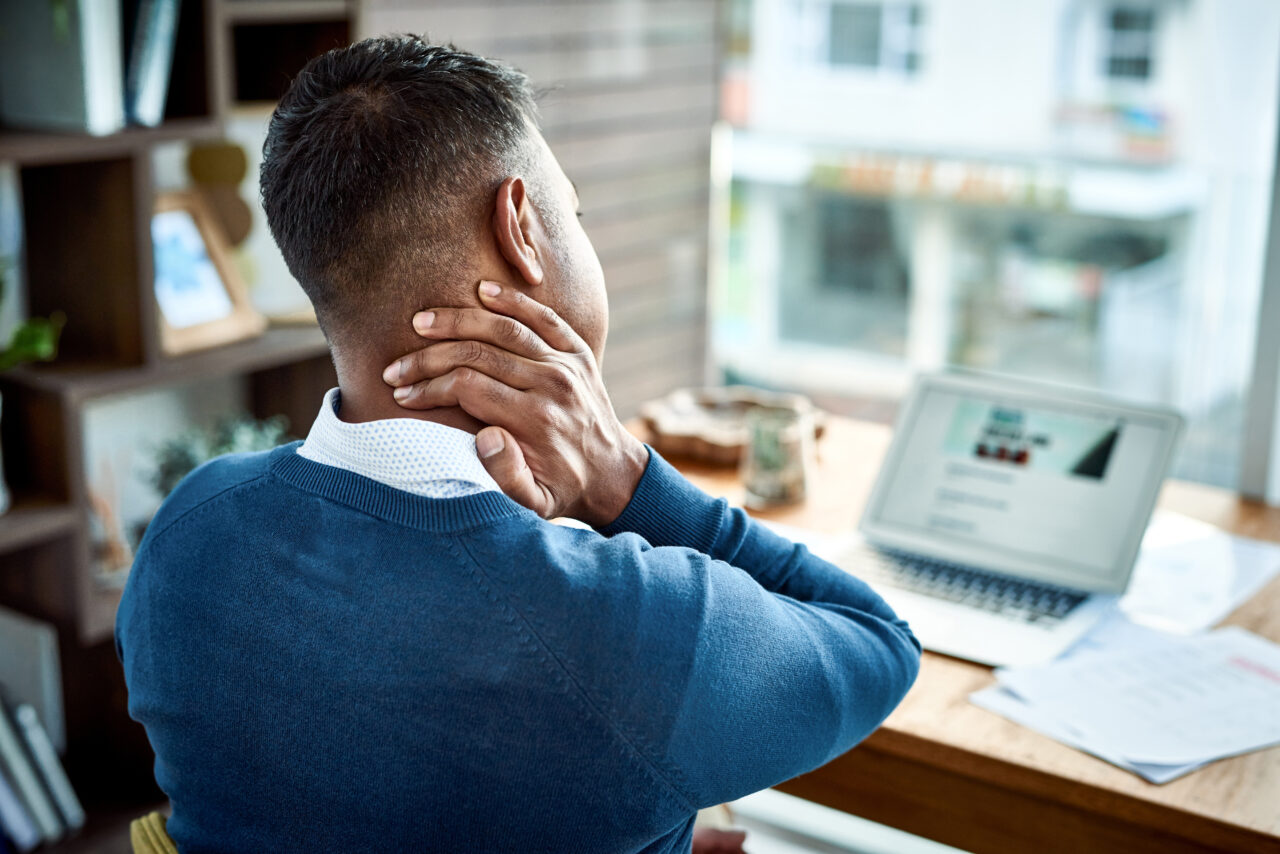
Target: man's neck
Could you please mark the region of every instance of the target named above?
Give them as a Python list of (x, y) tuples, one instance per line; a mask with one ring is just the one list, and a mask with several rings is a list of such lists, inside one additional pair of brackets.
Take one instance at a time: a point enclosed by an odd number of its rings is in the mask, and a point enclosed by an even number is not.
[(356, 423), (397, 418), (412, 418), (441, 424), (474, 434), (487, 425), (472, 417), (459, 407), (443, 407), (425, 410), (414, 410), (401, 407), (392, 396), (392, 388), (377, 378), (376, 385), (366, 382), (356, 382), (340, 377), (339, 385), (341, 400), (338, 416), (343, 422)]

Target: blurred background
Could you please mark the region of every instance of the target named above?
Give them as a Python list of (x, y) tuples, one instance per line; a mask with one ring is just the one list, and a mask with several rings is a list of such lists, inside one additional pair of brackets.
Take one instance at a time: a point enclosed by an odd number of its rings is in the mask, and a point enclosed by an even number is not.
[(1190, 419), (1174, 475), (1235, 488), (1239, 476), (1247, 394), (1251, 381), (1275, 152), (1280, 5), (1246, 0), (1176, 0), (1138, 3), (1085, 0), (862, 2), (839, 0), (741, 0), (728, 8), (715, 165), (718, 192), (711, 327), (713, 362), (726, 376), (842, 398), (896, 400), (913, 372), (953, 365), (1090, 387), (1116, 396), (1172, 405)]
[[(1174, 476), (1280, 500), (1274, 462), (1280, 334), (1280, 245), (1268, 263), (1280, 80), (1280, 4), (1270, 0), (128, 0), (33, 0), (0, 9), (0, 336), (0, 439), (5, 487), (0, 494), (0, 609), (56, 653), (48, 717), (93, 824), (155, 797), (146, 739), (128, 719), (110, 633), (120, 592), (145, 525), (177, 479), (207, 457), (303, 437), (334, 378), (324, 340), (269, 235), (256, 196), (261, 147), (273, 106), (307, 58), (368, 35), (410, 31), (510, 62), (540, 87), (543, 132), (581, 193), (584, 221), (607, 274), (612, 320), (604, 377), (622, 417), (677, 388), (734, 383), (807, 394), (827, 411), (890, 423), (914, 372), (957, 366), (1062, 383), (1176, 408), (1189, 419)], [(172, 273), (152, 242), (152, 214), (162, 205), (187, 209), (200, 249), (193, 258), (229, 314), (179, 329), (157, 304), (157, 282)], [(97, 69), (74, 84), (84, 115), (38, 115), (62, 88), (58, 68)], [(150, 113), (130, 81), (163, 72), (164, 90)], [(132, 54), (158, 38), (172, 54), (162, 65)]]

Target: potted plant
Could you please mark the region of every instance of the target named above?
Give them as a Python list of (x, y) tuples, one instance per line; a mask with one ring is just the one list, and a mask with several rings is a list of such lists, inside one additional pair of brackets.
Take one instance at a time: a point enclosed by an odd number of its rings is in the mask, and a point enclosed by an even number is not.
[(211, 429), (196, 428), (168, 440), (157, 449), (155, 465), (149, 480), (161, 498), (167, 497), (185, 476), (204, 462), (226, 454), (245, 453), (272, 449), (290, 440), (288, 433), (288, 419), (279, 415), (260, 420), (245, 415), (221, 419)]
[[(55, 312), (50, 318), (32, 318), (20, 323), (12, 334), (7, 344), (0, 343), (0, 374), (26, 362), (52, 360), (56, 355), (59, 336), (66, 317), (60, 312)], [(0, 255), (0, 308), (9, 292), (8, 286), (13, 264), (9, 258)], [(10, 495), (3, 475), (3, 455), (0, 451), (0, 515), (10, 507)], [(0, 397), (0, 414), (2, 414), (2, 397)]]
[[(161, 500), (165, 499), (185, 476), (204, 462), (225, 454), (268, 450), (288, 441), (287, 420), (282, 415), (259, 421), (245, 414), (223, 418), (210, 427), (195, 427), (167, 439), (154, 447), (154, 462), (149, 472), (138, 472), (154, 489)], [(137, 518), (137, 506), (129, 519), (108, 497), (116, 492), (113, 474), (108, 467), (98, 479), (101, 491), (90, 488), (92, 571), (95, 584), (102, 590), (122, 590), (130, 573), (136, 548), (141, 542), (150, 521)]]

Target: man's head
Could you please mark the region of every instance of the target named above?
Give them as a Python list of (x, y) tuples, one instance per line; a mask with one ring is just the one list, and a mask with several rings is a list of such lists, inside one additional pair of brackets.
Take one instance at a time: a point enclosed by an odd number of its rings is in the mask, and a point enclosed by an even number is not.
[(576, 194), (536, 128), (536, 109), (526, 75), (499, 63), (411, 36), (372, 38), (316, 58), (303, 69), (273, 115), (264, 151), (261, 182), (267, 221), (289, 267), (310, 298), (337, 355), (348, 359), (369, 348), (373, 364), (412, 341), (410, 318), (417, 309), (475, 303), (475, 285), (482, 277), (508, 281), (559, 311), (599, 353), (605, 338), (603, 279), (596, 256), (575, 217)]

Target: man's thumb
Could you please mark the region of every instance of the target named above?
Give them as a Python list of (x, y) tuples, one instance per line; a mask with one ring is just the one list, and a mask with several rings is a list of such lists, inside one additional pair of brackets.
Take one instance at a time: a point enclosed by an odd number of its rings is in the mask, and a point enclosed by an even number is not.
[(550, 510), (548, 498), (536, 482), (519, 445), (507, 431), (499, 427), (490, 426), (483, 429), (476, 435), (476, 449), (482, 464), (506, 495), (518, 503), (545, 517)]

